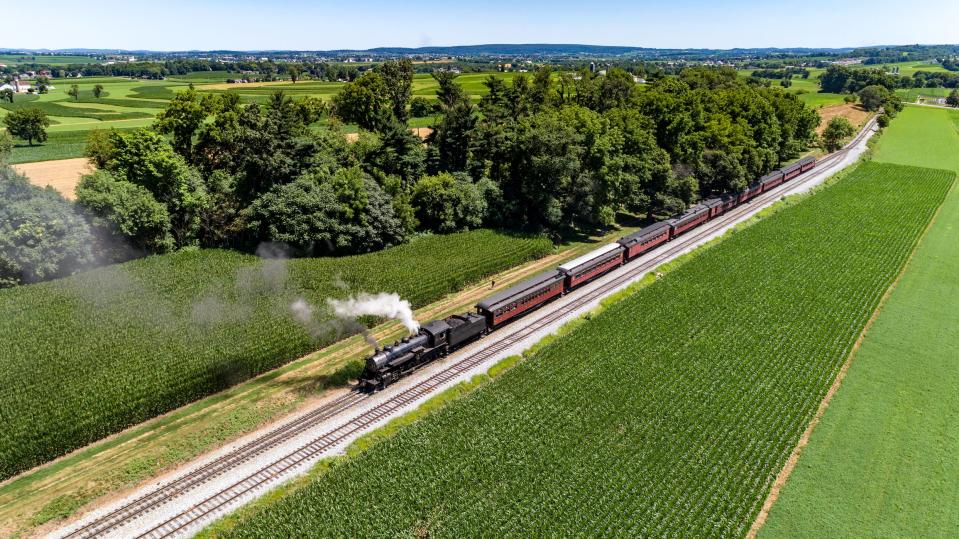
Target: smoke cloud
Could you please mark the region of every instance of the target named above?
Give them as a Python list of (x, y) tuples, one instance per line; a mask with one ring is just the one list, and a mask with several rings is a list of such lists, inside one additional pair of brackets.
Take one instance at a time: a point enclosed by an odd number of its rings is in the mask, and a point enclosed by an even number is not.
[(421, 326), (414, 317), (409, 301), (401, 299), (399, 295), (394, 293), (380, 293), (375, 295), (363, 293), (345, 300), (327, 299), (327, 303), (337, 318), (346, 319), (354, 319), (361, 316), (368, 315), (383, 317), (399, 320), (407, 329), (411, 335), (416, 333)]

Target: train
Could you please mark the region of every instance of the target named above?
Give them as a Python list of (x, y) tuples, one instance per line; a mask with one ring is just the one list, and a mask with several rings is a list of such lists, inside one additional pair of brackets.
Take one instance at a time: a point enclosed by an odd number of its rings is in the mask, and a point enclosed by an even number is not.
[(519, 317), (619, 267), (754, 198), (777, 187), (814, 168), (818, 162), (812, 157), (806, 157), (790, 165), (765, 175), (747, 186), (743, 191), (704, 200), (681, 213), (650, 225), (550, 270), (541, 273), (483, 299), (475, 305), (475, 311), (452, 316), (424, 324), (417, 333), (375, 351), (367, 360), (357, 383), (360, 390), (373, 391), (383, 389), (421, 367), (505, 325)]

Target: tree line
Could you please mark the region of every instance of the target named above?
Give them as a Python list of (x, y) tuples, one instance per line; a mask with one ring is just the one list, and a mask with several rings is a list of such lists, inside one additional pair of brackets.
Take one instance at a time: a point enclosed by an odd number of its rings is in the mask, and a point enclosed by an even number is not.
[[(491, 75), (485, 82), (487, 93), (477, 100), (456, 83), (456, 73), (436, 71), (438, 117), (431, 134), (423, 141), (409, 129), (413, 67), (409, 61), (387, 62), (349, 82), (329, 104), (312, 98), (297, 100), (278, 92), (266, 104), (241, 105), (236, 94), (202, 94), (191, 89), (176, 95), (151, 128), (132, 131), (93, 132), (86, 151), (98, 170), (82, 179), (76, 190), (75, 214), (81, 216), (90, 239), (63, 243), (90, 246), (91, 254), (74, 256), (76, 267), (185, 248), (224, 247), (251, 250), (263, 242), (284, 243), (295, 256), (340, 255), (372, 251), (405, 242), (414, 234), (463, 230), (483, 226), (546, 234), (556, 238), (572, 232), (611, 226), (622, 213), (657, 218), (682, 210), (702, 197), (740, 190), (753, 180), (793, 158), (815, 141), (819, 116), (783, 90), (746, 84), (733, 70), (691, 68), (641, 87), (627, 71), (613, 67), (605, 74), (556, 72), (547, 67), (508, 82)], [(58, 272), (29, 273), (29, 264), (7, 271), (8, 282), (40, 280)], [(360, 125), (358, 139), (349, 141), (340, 124)], [(333, 117), (320, 127), (319, 118)]]

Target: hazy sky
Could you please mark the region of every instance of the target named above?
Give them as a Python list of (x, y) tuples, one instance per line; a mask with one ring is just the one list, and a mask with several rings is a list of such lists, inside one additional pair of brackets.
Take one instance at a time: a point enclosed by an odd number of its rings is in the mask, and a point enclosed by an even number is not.
[(703, 48), (820, 46), (835, 47), (884, 44), (959, 43), (959, 0), (930, 0), (915, 5), (897, 0), (810, 0), (783, 2), (772, 0), (665, 0), (657, 1), (485, 0), (476, 2), (419, 0), (395, 1), (252, 1), (244, 0), (121, 2), (116, 1), (46, 0), (40, 3), (22, 1), (7, 2), (0, 11), (4, 23), (0, 38), (0, 48), (112, 48), (161, 50), (216, 49), (262, 50), (271, 49), (321, 50), (325, 49), (496, 43), (571, 43), (624, 45), (669, 48), (699, 47)]

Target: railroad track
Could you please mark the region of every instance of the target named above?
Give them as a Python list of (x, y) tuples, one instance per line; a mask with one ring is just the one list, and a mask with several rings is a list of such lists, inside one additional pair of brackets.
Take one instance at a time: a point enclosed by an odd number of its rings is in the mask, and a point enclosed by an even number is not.
[[(606, 278), (566, 295), (566, 301), (536, 318), (527, 317), (527, 324), (507, 326), (494, 333), (497, 340), (436, 372), (372, 408), (363, 412), (293, 451), (150, 529), (137, 537), (156, 539), (175, 536), (244, 497), (281, 479), (288, 472), (311, 461), (326, 451), (388, 417), (404, 412), (410, 404), (434, 392), (452, 380), (567, 316), (627, 284), (662, 263), (680, 254), (701, 240), (780, 198), (783, 194), (807, 183), (838, 166), (847, 153), (873, 131), (876, 119), (871, 119), (848, 145), (818, 162), (813, 174), (800, 176), (731, 210), (718, 219), (706, 223), (653, 251), (653, 256), (639, 262), (629, 263)], [(95, 537), (111, 533), (187, 493), (200, 487), (325, 421), (369, 399), (371, 395), (353, 391), (289, 422), (110, 512), (63, 536), (70, 539)]]

